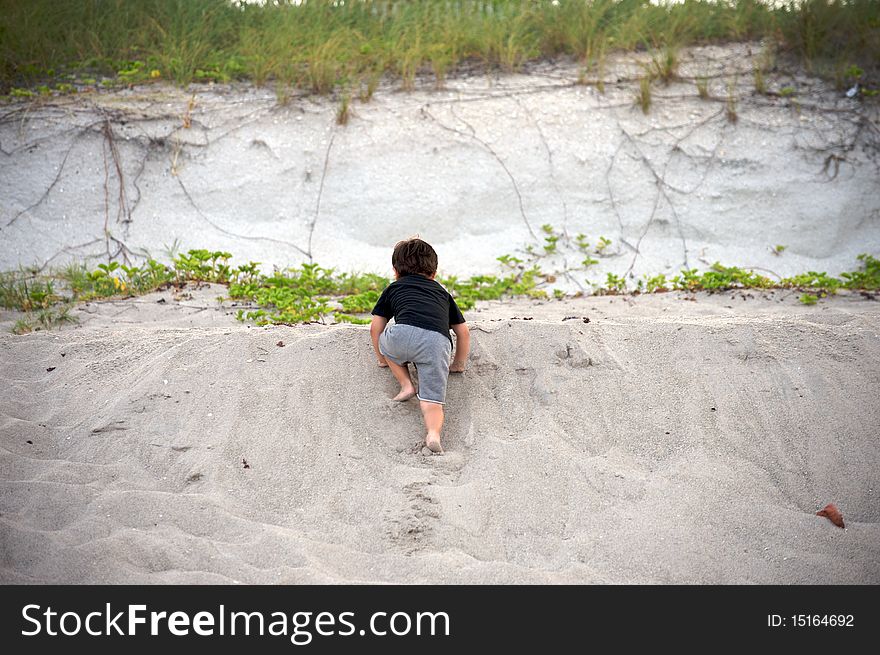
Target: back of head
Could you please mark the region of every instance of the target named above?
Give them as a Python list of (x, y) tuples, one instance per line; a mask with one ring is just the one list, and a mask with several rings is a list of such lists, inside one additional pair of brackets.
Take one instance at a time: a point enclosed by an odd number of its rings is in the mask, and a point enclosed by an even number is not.
[(417, 274), (430, 277), (436, 273), (438, 265), (438, 257), (432, 246), (418, 237), (396, 243), (392, 256), (392, 264), (399, 276)]

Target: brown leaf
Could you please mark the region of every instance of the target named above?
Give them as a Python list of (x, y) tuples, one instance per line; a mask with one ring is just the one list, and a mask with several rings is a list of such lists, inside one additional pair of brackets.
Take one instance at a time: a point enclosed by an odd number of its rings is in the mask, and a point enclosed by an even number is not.
[(830, 503), (821, 510), (817, 512), (817, 516), (822, 516), (827, 518), (835, 525), (841, 528), (845, 528), (843, 517), (836, 505), (832, 503)]
[(243, 468), (248, 469), (250, 468), (250, 466), (247, 461), (246, 459), (242, 458), (242, 460)]
[(48, 373), (56, 369), (56, 367), (52, 366), (54, 367), (49, 367), (46, 369)]
[(283, 341), (278, 341), (276, 344), (276, 346), (280, 347), (284, 347), (284, 345), (285, 345)]

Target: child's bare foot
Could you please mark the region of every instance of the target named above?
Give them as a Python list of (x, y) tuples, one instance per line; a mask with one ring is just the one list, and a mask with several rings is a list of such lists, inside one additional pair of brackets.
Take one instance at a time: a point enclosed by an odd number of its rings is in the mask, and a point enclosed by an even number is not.
[(434, 453), (443, 453), (443, 451), (440, 440), (440, 435), (435, 433), (431, 433), (429, 432), (426, 437), (425, 442), (427, 447)]
[(385, 368), (389, 367), (387, 362), (384, 358), (376, 360), (379, 367)]
[(461, 362), (453, 361), (449, 367), (449, 373), (460, 373), (464, 372), (465, 368), (465, 363)]
[(409, 385), (402, 386), (400, 392), (392, 400), (402, 402), (411, 399), (416, 393), (416, 388), (411, 384)]

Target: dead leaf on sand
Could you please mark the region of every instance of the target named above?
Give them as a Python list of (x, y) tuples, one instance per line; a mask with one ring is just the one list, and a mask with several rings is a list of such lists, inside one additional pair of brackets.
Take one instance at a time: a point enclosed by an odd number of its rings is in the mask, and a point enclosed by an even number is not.
[(244, 469), (248, 469), (251, 468), (249, 464), (246, 459), (242, 458), (242, 462), (243, 466)]
[(832, 503), (830, 503), (821, 510), (817, 512), (817, 516), (822, 516), (827, 518), (835, 525), (840, 528), (845, 528), (843, 517), (836, 505)]
[(284, 347), (284, 345), (285, 345), (283, 341), (279, 340), (276, 344), (276, 346), (280, 347)]

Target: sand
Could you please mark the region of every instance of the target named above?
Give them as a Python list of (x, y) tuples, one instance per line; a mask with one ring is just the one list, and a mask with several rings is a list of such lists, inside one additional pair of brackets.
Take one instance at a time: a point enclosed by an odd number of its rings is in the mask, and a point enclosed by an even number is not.
[[(393, 403), (397, 389), (389, 371), (377, 367), (366, 327), (344, 325), (253, 327), (236, 322), (224, 288), (208, 285), (80, 306), (77, 326), (19, 336), (9, 333), (15, 315), (0, 314), (0, 574), (2, 583), (880, 583), (880, 302), (850, 292), (804, 307), (794, 292), (686, 294), (483, 303), (468, 313), (474, 347), (467, 371), (450, 379), (443, 455), (426, 454), (417, 402)], [(258, 260), (264, 269), (306, 263), (389, 275), (392, 243), (418, 233), (438, 249), (441, 276), (496, 273), (499, 256), (545, 245), (542, 224), (566, 235), (587, 234), (588, 253), (566, 240), (539, 264), (558, 279), (547, 287), (574, 292), (620, 274), (632, 288), (639, 277), (713, 265), (754, 267), (773, 278), (815, 270), (835, 275), (857, 267), (856, 255), (880, 252), (880, 195), (876, 103), (859, 101), (780, 60), (765, 71), (767, 94), (755, 93), (753, 68), (764, 55), (761, 43), (683, 48), (679, 79), (655, 86), (647, 115), (633, 103), (649, 53), (609, 54), (604, 87), (578, 85), (576, 62), (533, 62), (516, 75), (453, 75), (443, 90), (421, 75), (410, 94), (386, 79), (368, 105), (356, 101), (347, 126), (335, 123), (340, 97), (293, 96), (281, 105), (273, 89), (240, 84), (176, 88), (161, 84), (7, 105), (0, 124), (0, 271), (30, 265), (47, 270), (70, 261), (160, 258), (194, 247), (230, 251), (235, 265)], [(814, 513), (830, 502), (841, 508), (845, 531)], [(710, 99), (700, 100), (694, 80), (706, 75)], [(600, 235), (612, 241), (599, 255), (594, 251)], [(589, 253), (597, 263), (572, 272)], [(727, 117), (731, 93), (737, 120)]]
[[(612, 242), (589, 270), (560, 278), (556, 285), (575, 292), (585, 279), (604, 282), (607, 274), (656, 275), (714, 263), (767, 269), (783, 277), (813, 270), (835, 275), (855, 268), (858, 253), (880, 253), (880, 131), (880, 106), (846, 97), (844, 91), (781, 60), (765, 72), (767, 96), (755, 92), (753, 70), (764, 58), (762, 43), (744, 43), (682, 49), (679, 80), (653, 86), (651, 110), (645, 115), (634, 101), (650, 52), (609, 54), (604, 89), (576, 84), (581, 67), (574, 61), (535, 62), (516, 75), (454, 75), (441, 90), (430, 75), (418, 78), (415, 91), (402, 93), (398, 81), (386, 80), (369, 103), (353, 102), (353, 116), (345, 127), (335, 123), (341, 98), (295, 95), (282, 106), (272, 86), (194, 84), (186, 90), (160, 84), (9, 105), (0, 126), (0, 271), (24, 265), (55, 266), (88, 257), (101, 262), (108, 251), (136, 259), (146, 253), (166, 261), (173, 246), (229, 251), (237, 264), (258, 260), (265, 269), (313, 260), (321, 265), (390, 275), (388, 249), (397, 241), (417, 233), (437, 247), (442, 275), (467, 276), (494, 272), (497, 257), (543, 243), (542, 224), (573, 236), (584, 232), (593, 250), (602, 235)], [(576, 267), (585, 257), (577, 248), (561, 248), (543, 270)], [(710, 99), (700, 100), (694, 79), (707, 75)], [(730, 92), (736, 107), (736, 123), (726, 117)], [(772, 254), (776, 245), (787, 246), (782, 257)], [(783, 89), (796, 89), (793, 98), (780, 95)]]
[[(365, 327), (342, 325), (250, 327), (237, 323), (214, 299), (219, 289), (208, 286), (177, 302), (170, 291), (81, 307), (81, 326), (20, 336), (0, 333), (0, 435), (0, 582), (11, 583), (880, 583), (880, 394), (880, 304), (857, 294), (845, 294), (805, 308), (792, 292), (640, 296), (544, 302), (487, 303), (466, 314), (474, 337), (468, 371), (450, 379), (443, 456), (423, 455), (418, 405), (390, 401), (397, 389), (388, 370), (377, 368)], [(842, 510), (845, 531), (814, 513), (831, 501)]]

